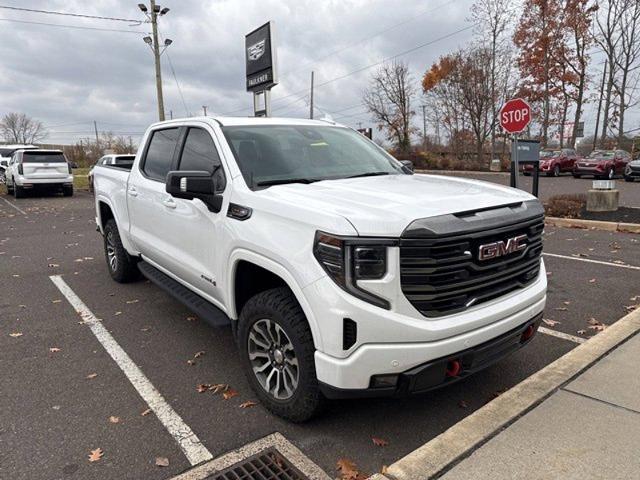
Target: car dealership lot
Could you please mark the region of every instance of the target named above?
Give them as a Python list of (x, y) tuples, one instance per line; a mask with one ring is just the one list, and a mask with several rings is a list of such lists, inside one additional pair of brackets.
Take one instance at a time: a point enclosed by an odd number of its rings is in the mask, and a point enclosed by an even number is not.
[[(260, 406), (241, 408), (242, 403), (255, 399), (241, 371), (229, 330), (213, 330), (149, 282), (143, 280), (127, 285), (115, 284), (108, 275), (102, 252), (102, 241), (95, 229), (92, 197), (84, 192), (70, 199), (56, 196), (18, 200), (0, 194), (0, 276), (3, 288), (0, 303), (0, 370), (4, 381), (0, 403), (0, 478), (167, 478), (191, 467), (177, 440), (154, 413), (142, 415), (149, 407), (130, 381), (49, 277), (59, 275), (95, 316), (165, 401), (198, 438), (213, 458), (278, 431), (333, 477), (336, 461), (344, 456), (356, 462), (365, 473), (373, 473), (428, 441), (499, 394), (575, 347), (579, 341), (597, 333), (591, 318), (607, 326), (626, 314), (625, 307), (639, 302), (640, 267), (640, 243), (639, 235), (546, 227), (545, 260), (549, 276), (549, 295), (545, 318), (561, 323), (543, 325), (548, 333), (540, 333), (532, 344), (488, 369), (446, 389), (413, 398), (333, 402), (321, 418), (296, 426), (270, 414)], [(590, 181), (562, 177), (541, 179), (541, 194), (566, 193), (574, 186)], [(239, 394), (227, 400), (210, 392), (198, 393), (197, 384), (227, 384)], [(627, 205), (640, 206), (640, 185), (618, 182)], [(101, 462), (89, 463), (88, 454), (99, 447), (105, 453)], [(487, 180), (508, 182), (508, 177), (486, 174)], [(156, 457), (167, 457), (169, 467), (157, 467)], [(371, 437), (383, 438), (389, 445), (375, 446)]]

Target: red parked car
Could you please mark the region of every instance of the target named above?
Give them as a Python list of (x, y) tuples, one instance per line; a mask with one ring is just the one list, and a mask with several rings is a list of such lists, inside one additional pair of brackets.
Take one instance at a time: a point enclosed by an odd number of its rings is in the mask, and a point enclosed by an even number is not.
[[(545, 149), (540, 152), (540, 161), (539, 166), (540, 172), (545, 174), (548, 176), (558, 176), (563, 172), (573, 172), (575, 164), (578, 159), (576, 151), (570, 148), (564, 148), (562, 149)], [(533, 165), (527, 163), (523, 168), (524, 175), (531, 175), (534, 169)]]
[(619, 174), (623, 174), (627, 165), (631, 160), (631, 155), (627, 152), (623, 150), (594, 150), (589, 156), (577, 162), (573, 171), (574, 178), (579, 178), (584, 175), (592, 175), (596, 178), (612, 179)]

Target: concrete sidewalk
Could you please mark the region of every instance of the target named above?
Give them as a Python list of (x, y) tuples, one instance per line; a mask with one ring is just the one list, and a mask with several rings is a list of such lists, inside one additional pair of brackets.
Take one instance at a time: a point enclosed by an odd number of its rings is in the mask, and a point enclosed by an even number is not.
[(636, 334), (505, 429), (498, 433), (455, 466), (440, 477), (447, 480), (514, 479), (625, 479), (640, 478), (640, 374), (638, 370), (640, 363), (640, 334)]

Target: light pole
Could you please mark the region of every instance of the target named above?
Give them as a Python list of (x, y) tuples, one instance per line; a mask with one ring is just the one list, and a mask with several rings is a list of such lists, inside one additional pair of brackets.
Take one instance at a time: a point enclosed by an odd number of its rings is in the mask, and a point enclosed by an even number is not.
[(173, 41), (169, 39), (165, 39), (162, 51), (160, 51), (160, 47), (158, 39), (158, 35), (157, 22), (158, 16), (162, 16), (169, 12), (169, 8), (161, 8), (160, 5), (156, 5), (155, 0), (150, 0), (150, 9), (143, 3), (137, 4), (141, 11), (145, 14), (152, 24), (152, 37), (147, 36), (142, 39), (152, 48), (154, 56), (158, 109), (159, 121), (165, 121), (163, 93), (162, 87), (161, 68), (160, 57), (163, 52)]

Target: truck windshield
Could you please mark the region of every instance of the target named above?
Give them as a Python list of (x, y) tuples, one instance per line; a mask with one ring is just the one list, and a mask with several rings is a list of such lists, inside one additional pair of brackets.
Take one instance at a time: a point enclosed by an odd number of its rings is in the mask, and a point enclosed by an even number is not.
[(364, 176), (405, 174), (401, 164), (383, 150), (358, 133), (344, 127), (285, 125), (252, 125), (250, 126), (231, 126), (223, 127), (224, 134), (233, 151), (234, 155), (246, 182), (251, 188), (290, 183), (309, 183), (322, 180), (328, 180)]

